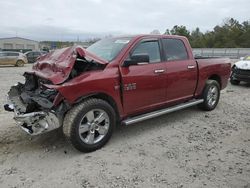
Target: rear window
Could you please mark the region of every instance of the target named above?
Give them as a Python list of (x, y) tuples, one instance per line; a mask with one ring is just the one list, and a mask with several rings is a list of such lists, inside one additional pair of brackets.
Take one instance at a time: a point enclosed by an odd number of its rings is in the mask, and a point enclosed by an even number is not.
[(184, 60), (188, 59), (188, 56), (185, 45), (184, 44), (181, 40), (177, 39), (163, 39), (163, 44), (165, 51), (165, 56), (167, 60), (167, 61), (180, 60)]

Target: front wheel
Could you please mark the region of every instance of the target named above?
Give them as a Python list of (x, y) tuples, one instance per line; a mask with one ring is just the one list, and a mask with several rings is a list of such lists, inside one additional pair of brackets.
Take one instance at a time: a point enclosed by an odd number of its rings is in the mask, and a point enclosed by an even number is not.
[(113, 130), (115, 126), (116, 118), (114, 110), (106, 101), (99, 99), (92, 98), (85, 101), (72, 108), (66, 115), (64, 120), (63, 131), (66, 137), (77, 150), (84, 152), (89, 152), (94, 151), (100, 148), (106, 144), (110, 138), (112, 134)]
[(214, 80), (208, 80), (204, 89), (203, 92), (202, 98), (204, 99), (204, 102), (199, 105), (198, 106), (202, 109), (207, 111), (211, 111), (212, 110), (217, 106), (220, 96), (220, 86), (218, 82)]

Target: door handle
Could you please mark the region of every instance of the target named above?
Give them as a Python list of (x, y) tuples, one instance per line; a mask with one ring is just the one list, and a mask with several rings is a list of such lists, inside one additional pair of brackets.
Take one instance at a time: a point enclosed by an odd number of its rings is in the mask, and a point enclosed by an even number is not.
[(187, 68), (190, 69), (194, 69), (196, 67), (193, 65), (188, 65)]
[(166, 71), (163, 69), (158, 69), (154, 70), (154, 73), (158, 74), (159, 73), (164, 73)]

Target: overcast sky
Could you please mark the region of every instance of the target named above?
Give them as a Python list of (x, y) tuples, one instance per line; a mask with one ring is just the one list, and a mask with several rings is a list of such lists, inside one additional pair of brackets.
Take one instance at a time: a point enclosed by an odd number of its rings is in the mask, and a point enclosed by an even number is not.
[(79, 36), (79, 41), (91, 37), (102, 37), (109, 34), (116, 35), (145, 33), (149, 33), (153, 30), (158, 29), (162, 34), (167, 28), (171, 29), (174, 25), (184, 25), (191, 30), (198, 27), (203, 31), (212, 30), (215, 25), (221, 24), (225, 18), (233, 17), (240, 22), (250, 20), (250, 0), (46, 0), (0, 0), (1, 13), (0, 26), (0, 37), (8, 37), (17, 36), (37, 40), (71, 40), (76, 41)]

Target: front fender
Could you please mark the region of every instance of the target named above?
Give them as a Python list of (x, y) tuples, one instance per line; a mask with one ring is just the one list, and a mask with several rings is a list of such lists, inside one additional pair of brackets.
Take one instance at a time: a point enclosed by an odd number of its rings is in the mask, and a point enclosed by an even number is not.
[(87, 97), (97, 93), (102, 93), (106, 95), (111, 97), (115, 102), (119, 111), (120, 114), (123, 114), (123, 110), (121, 100), (121, 94), (118, 70), (117, 68), (111, 68), (100, 71), (92, 71), (94, 72), (85, 73), (61, 85), (46, 85), (46, 87), (53, 88), (59, 91), (60, 94), (66, 99), (69, 104), (72, 104), (77, 103), (78, 100), (83, 97)]

